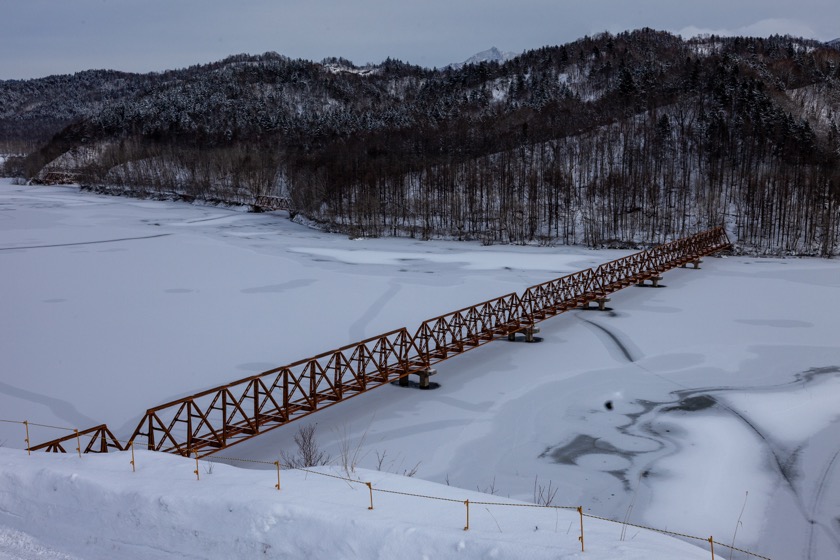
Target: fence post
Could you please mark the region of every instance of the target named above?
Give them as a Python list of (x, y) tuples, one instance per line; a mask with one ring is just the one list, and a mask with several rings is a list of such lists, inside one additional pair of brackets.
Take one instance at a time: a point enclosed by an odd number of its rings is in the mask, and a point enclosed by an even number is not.
[(710, 542), (711, 554), (712, 560), (716, 559), (715, 558), (714, 551), (714, 541), (712, 536), (710, 536), (708, 540), (709, 544)]
[(373, 483), (369, 482), (364, 483), (366, 484), (369, 490), (370, 499), (370, 503), (369, 510), (374, 510), (373, 501), (372, 484)]
[(279, 492), (281, 488), (280, 483), (280, 462), (275, 460), (274, 465), (276, 466), (277, 474), (277, 483), (275, 486)]
[(197, 450), (193, 450), (195, 457), (196, 468), (194, 471), (197, 480), (200, 480), (199, 469), (199, 460)]
[(29, 425), (28, 420), (24, 420), (23, 423), (25, 426), (26, 436), (25, 441), (27, 449), (28, 455), (31, 455), (30, 444), (29, 429)]
[(134, 451), (134, 442), (133, 440), (129, 442), (129, 443), (131, 451), (131, 459), (130, 463), (132, 467), (132, 472), (136, 472), (135, 458)]
[(464, 531), (468, 531), (469, 529), (469, 500), (465, 500), (464, 505), (465, 503), (466, 509), (466, 526), (464, 527)]
[(581, 551), (584, 552), (584, 534), (583, 519), (583, 515), (582, 506), (579, 506), (577, 509), (580, 516), (580, 535), (579, 540), (581, 544)]
[(76, 449), (79, 456), (80, 459), (81, 457), (81, 446), (79, 430), (78, 429), (74, 429), (77, 441), (77, 447)]

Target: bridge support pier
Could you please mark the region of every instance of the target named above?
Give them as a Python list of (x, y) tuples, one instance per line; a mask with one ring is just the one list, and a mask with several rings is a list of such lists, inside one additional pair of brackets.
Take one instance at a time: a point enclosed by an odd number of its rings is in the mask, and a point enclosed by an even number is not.
[(601, 297), (594, 300), (597, 303), (599, 312), (600, 311), (605, 311), (606, 309), (606, 303), (612, 300), (608, 297)]
[(535, 339), (534, 335), (540, 333), (540, 329), (538, 326), (532, 325), (524, 330), (525, 336), (525, 341), (529, 343), (537, 342), (537, 339)]
[(417, 373), (419, 377), (419, 388), (426, 390), (430, 388), (430, 383), (429, 378), (437, 373), (437, 371), (430, 367), (428, 367), (423, 370), (418, 371)]
[(680, 267), (685, 268), (687, 268), (690, 263), (694, 269), (699, 269), (703, 261), (699, 258), (686, 263), (685, 263)]
[[(433, 368), (429, 367), (424, 367), (426, 368), (413, 372), (413, 373), (419, 376), (419, 381), (418, 385), (420, 389), (431, 389), (429, 378), (438, 372)], [(409, 375), (399, 379), (399, 387), (410, 387)]]
[(651, 287), (663, 287), (658, 284), (663, 278), (658, 274), (645, 279), (640, 280), (637, 284), (637, 286), (646, 286), (645, 281), (650, 279), (651, 283)]
[[(540, 328), (535, 325), (527, 326), (521, 331), (525, 338), (525, 342), (531, 343), (540, 341), (533, 336), (540, 332)], [(516, 337), (516, 332), (508, 334), (508, 341), (515, 341)]]

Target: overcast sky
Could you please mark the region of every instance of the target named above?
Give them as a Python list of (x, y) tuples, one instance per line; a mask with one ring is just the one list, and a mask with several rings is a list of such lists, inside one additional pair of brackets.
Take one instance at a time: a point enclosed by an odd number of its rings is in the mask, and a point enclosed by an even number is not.
[(767, 35), (778, 33), (828, 40), (840, 37), (840, 0), (344, 0), (0, 0), (0, 79), (18, 79), (104, 68), (141, 72), (166, 70), (218, 60), (232, 54), (274, 51), (288, 56), (319, 61), (328, 56), (341, 56), (361, 65), (390, 57), (433, 68), (460, 61), (491, 47), (514, 52), (568, 42), (586, 35), (647, 27), (693, 36), (700, 33)]

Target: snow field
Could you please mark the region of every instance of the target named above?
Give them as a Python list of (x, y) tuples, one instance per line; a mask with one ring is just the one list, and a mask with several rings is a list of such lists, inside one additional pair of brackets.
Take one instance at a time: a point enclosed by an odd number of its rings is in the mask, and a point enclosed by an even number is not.
[[(613, 295), (609, 312), (574, 311), (541, 323), (541, 344), (495, 342), (437, 366), (439, 389), (424, 392), (387, 386), (312, 415), (321, 447), (337, 462), (343, 444), (357, 449), (358, 467), (401, 474), (418, 467), (416, 479), (487, 493), (528, 503), (539, 488), (556, 490), (555, 504), (582, 505), (587, 513), (719, 540), (773, 558), (835, 558), (840, 548), (836, 519), (840, 518), (840, 432), (834, 404), (839, 391), (840, 267), (836, 260), (708, 258), (699, 271), (678, 269), (665, 274), (664, 289), (628, 288)], [(483, 247), (477, 244), (396, 239), (349, 239), (304, 228), (275, 215), (254, 215), (230, 209), (104, 197), (58, 187), (0, 186), (0, 317), (0, 418), (83, 428), (106, 422), (121, 439), (129, 436), (147, 407), (401, 327), (412, 329), (425, 319), (616, 258), (625, 252), (539, 247)], [(232, 457), (274, 462), (282, 450), (293, 451), (294, 423), (228, 450)], [(21, 425), (0, 423), (0, 440), (8, 449), (24, 447)], [(67, 433), (39, 429), (31, 438), (36, 443)]]
[[(474, 505), (470, 508), (470, 530), (465, 532), (466, 510), (463, 500), (517, 503), (472, 492), (376, 471), (358, 470), (355, 475), (379, 488), (442, 498), (437, 500), (375, 492), (373, 510), (369, 510), (369, 492), (365, 486), (301, 471), (283, 471), (280, 492), (273, 487), (275, 480), (272, 472), (245, 470), (201, 461), (199, 482), (192, 471), (196, 466), (192, 460), (148, 452), (136, 452), (137, 473), (131, 473), (125, 452), (103, 456), (43, 455), (0, 449), (0, 503), (4, 527), (0, 535), (0, 559), (20, 551), (32, 558), (132, 559), (297, 557), (328, 558), (573, 558), (613, 559), (707, 558), (708, 551), (647, 531), (637, 530), (621, 541), (619, 526), (586, 518), (584, 525), (586, 552), (581, 554), (577, 511)], [(344, 475), (339, 471), (321, 467), (324, 472)]]

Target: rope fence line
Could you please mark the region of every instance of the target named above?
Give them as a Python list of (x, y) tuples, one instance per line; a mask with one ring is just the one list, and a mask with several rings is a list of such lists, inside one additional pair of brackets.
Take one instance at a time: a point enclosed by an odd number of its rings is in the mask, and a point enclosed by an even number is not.
[(39, 427), (62, 430), (71, 432), (79, 430), (73, 428), (69, 428), (65, 427), (48, 425), (29, 422), (21, 422), (27, 424), (30, 426)]
[(591, 514), (583, 514), (583, 516), (613, 523), (617, 523), (628, 526), (689, 539), (704, 541), (716, 545), (722, 546), (732, 550), (747, 554), (763, 560), (771, 560), (770, 558), (742, 549), (713, 540), (709, 538), (702, 538), (687, 534), (665, 530), (629, 522), (621, 522), (607, 518)]
[(708, 538), (699, 537), (687, 534), (650, 527), (627, 522), (621, 522), (611, 519), (591, 514), (584, 514), (584, 516), (591, 518), (614, 523), (618, 523), (624, 525), (643, 529), (666, 534), (690, 539), (708, 542)]
[(722, 546), (731, 550), (736, 551), (758, 558), (762, 560), (771, 560), (770, 558), (733, 546), (728, 545), (724, 543), (721, 543), (717, 541), (711, 541), (716, 545)]
[[(465, 503), (465, 501), (457, 499), (431, 496), (411, 493), (399, 491), (376, 488), (372, 489), (376, 492), (398, 495), (404, 496), (415, 497), (425, 499), (443, 501), (457, 503)], [(474, 504), (477, 502), (469, 502)]]
[(21, 421), (4, 419), (0, 419), (0, 422), (5, 423), (9, 423), (25, 425), (48, 428), (62, 430), (71, 432), (75, 430), (74, 428), (69, 428), (61, 426), (57, 426), (42, 424), (26, 421), (27, 420)]
[[(710, 543), (712, 546), (717, 545), (764, 560), (771, 560), (770, 558), (747, 550), (725, 544), (715, 540), (711, 537), (707, 538), (652, 527), (633, 523), (616, 520), (582, 512), (582, 506), (561, 506), (537, 504), (472, 501), (432, 496), (392, 490), (377, 488), (372, 488), (372, 483), (350, 478), (303, 468), (291, 469), (354, 483), (367, 485), (374, 492), (386, 493), (390, 494), (449, 502), (467, 504), (467, 512), (470, 505), (478, 505), (504, 507), (513, 507), (564, 510), (577, 510), (582, 518), (586, 517), (620, 525), (633, 527), (678, 537)], [(268, 464), (273, 464), (269, 462), (248, 460), (243, 461), (261, 462)], [(583, 545), (583, 533), (579, 539)], [(712, 547), (712, 558), (714, 559), (714, 553)], [(470, 526), (468, 520), (466, 529)], [(581, 525), (581, 534), (583, 530)]]
[(527, 503), (515, 504), (499, 502), (470, 502), (473, 504), (478, 505), (495, 506), (516, 507), (533, 508), (556, 509), (564, 509), (577, 510), (579, 506), (561, 506), (537, 504), (529, 504)]
[(24, 441), (26, 445), (27, 453), (31, 455), (31, 450), (30, 427), (41, 427), (43, 428), (59, 430), (71, 432), (75, 432), (77, 439), (77, 446), (76, 450), (81, 457), (81, 445), (79, 437), (79, 430), (77, 429), (29, 422), (28, 420), (18, 421), (16, 420), (0, 419), (0, 422), (5, 423), (19, 424), (25, 426), (25, 436)]
[[(373, 492), (423, 499), (462, 504), (466, 505), (466, 523), (464, 530), (469, 530), (469, 506), (473, 505), (563, 510), (576, 510), (580, 516), (580, 536), (581, 550), (584, 551), (583, 519), (588, 518), (687, 539), (709, 543), (713, 560), (715, 559), (714, 546), (716, 545), (751, 556), (760, 560), (771, 560), (771, 558), (740, 548), (717, 541), (711, 536), (707, 538), (613, 519), (583, 512), (583, 506), (565, 506), (538, 504), (474, 501), (426, 495), (374, 487), (373, 483), (345, 476), (322, 472), (306, 468), (300, 467), (285, 470), (295, 470), (319, 476), (336, 479), (346, 482), (365, 486), (369, 489), (370, 501), (369, 511), (374, 509)], [(213, 460), (232, 461), (275, 466), (277, 474), (277, 484), (273, 486), (280, 492), (280, 474), (282, 465), (280, 461), (269, 461), (213, 455)], [(29, 443), (28, 430), (30, 425), (79, 433), (78, 429), (4, 419), (0, 419), (0, 423), (22, 424), (27, 428), (27, 452)], [(130, 450), (132, 471), (136, 472), (134, 449), (134, 441), (114, 440), (126, 446), (126, 452)], [(199, 456), (195, 453), (196, 468), (193, 472), (200, 481), (199, 466)]]
[(260, 464), (271, 465), (275, 465), (277, 462), (264, 461), (251, 459), (245, 459), (229, 457), (217, 456), (214, 455), (213, 458), (216, 459), (235, 461), (242, 462)]
[(36, 427), (42, 427), (44, 428), (61, 430), (71, 432), (77, 430), (73, 428), (69, 428), (62, 426), (58, 426), (42, 424), (26, 421), (27, 420), (21, 421), (2, 419), (0, 419), (0, 422), (5, 423), (9, 423), (25, 425)]

